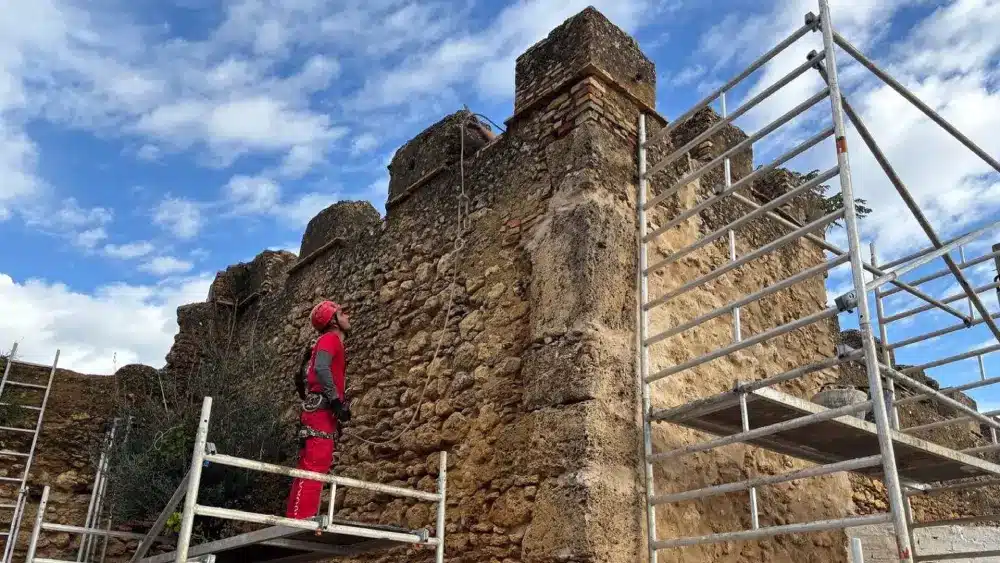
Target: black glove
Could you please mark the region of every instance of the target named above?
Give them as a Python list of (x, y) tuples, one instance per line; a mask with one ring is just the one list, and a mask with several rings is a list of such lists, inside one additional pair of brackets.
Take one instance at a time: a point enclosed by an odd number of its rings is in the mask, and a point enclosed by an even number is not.
[(333, 398), (330, 402), (332, 410), (339, 422), (346, 423), (350, 421), (351, 417), (351, 412), (348, 406), (341, 402), (339, 398)]

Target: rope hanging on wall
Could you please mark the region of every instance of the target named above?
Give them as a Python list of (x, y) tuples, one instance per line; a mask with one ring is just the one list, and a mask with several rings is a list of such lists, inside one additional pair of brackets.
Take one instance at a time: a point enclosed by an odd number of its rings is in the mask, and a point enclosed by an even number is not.
[[(480, 115), (471, 113), (466, 105), (466, 114), (459, 124), (460, 147), (459, 170), (459, 190), (457, 210), (457, 225), (454, 244), (452, 264), (452, 273), (448, 291), (449, 295), (442, 327), (430, 364), (431, 366), (438, 359), (449, 323), (454, 302), (455, 290), (461, 258), (461, 252), (464, 248), (465, 242), (463, 235), (471, 226), (471, 219), (469, 215), (469, 206), (470, 200), (465, 190), (465, 172), (464, 168), (465, 154), (465, 140), (466, 128), (471, 118)], [(419, 398), (415, 404), (414, 412), (407, 424), (392, 437), (386, 440), (376, 441), (370, 440), (345, 429), (344, 435), (357, 439), (362, 442), (376, 446), (386, 445), (396, 442), (412, 428), (422, 408), (431, 379), (431, 371), (427, 370)], [(492, 123), (491, 119), (483, 117)]]

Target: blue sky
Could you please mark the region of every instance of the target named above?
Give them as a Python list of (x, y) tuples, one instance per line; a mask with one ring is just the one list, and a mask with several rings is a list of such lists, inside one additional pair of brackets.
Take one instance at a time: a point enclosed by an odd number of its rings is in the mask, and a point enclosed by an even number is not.
[[(387, 186), (386, 166), (396, 148), (442, 116), (465, 105), (500, 122), (511, 114), (515, 58), (565, 19), (591, 3), (634, 36), (658, 67), (658, 111), (674, 117), (797, 27), (816, 4), (810, 0), (729, 1), (655, 0), (476, 2), (469, 0), (226, 1), (37, 0), (12, 2), (0, 15), (0, 266), (0, 342), (19, 340), (26, 357), (42, 361), (62, 347), (66, 367), (102, 374), (133, 360), (160, 366), (176, 332), (175, 306), (204, 299), (213, 273), (268, 248), (296, 250), (305, 223), (325, 206), (341, 199), (367, 199), (382, 211)], [(992, 153), (1000, 155), (1000, 95), (997, 91), (1000, 1), (834, 0), (834, 19), (840, 31)], [(993, 172), (840, 54), (844, 87), (936, 227), (946, 236), (998, 217), (1000, 186)], [(890, 259), (927, 243), (858, 141), (851, 137), (857, 190), (877, 210), (865, 222), (863, 236)], [(737, 122), (744, 130), (753, 131), (820, 89), (811, 72)], [(798, 64), (820, 39), (812, 34), (730, 95), (730, 109)], [(828, 118), (822, 105), (755, 148), (761, 164), (820, 129)], [(900, 352), (909, 364), (986, 341), (990, 334), (980, 329)], [(890, 330), (892, 340), (949, 323), (947, 316), (928, 312)], [(792, 163), (803, 171), (831, 167), (833, 150), (824, 143)], [(829, 279), (832, 293), (847, 287), (843, 270)], [(961, 366), (935, 373), (945, 380), (965, 372)], [(986, 253), (992, 241), (985, 239), (968, 254)], [(993, 276), (987, 267), (976, 272), (978, 282)], [(830, 235), (843, 246), (842, 231)]]

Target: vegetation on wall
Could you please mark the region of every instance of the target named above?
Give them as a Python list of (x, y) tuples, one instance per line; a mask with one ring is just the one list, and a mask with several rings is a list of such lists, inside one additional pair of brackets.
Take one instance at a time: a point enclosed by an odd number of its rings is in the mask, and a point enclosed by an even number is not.
[[(157, 369), (138, 369), (121, 377), (116, 399), (115, 415), (119, 422), (119, 433), (111, 452), (108, 498), (115, 522), (152, 522), (167, 503), (189, 468), (203, 397), (211, 396), (213, 400), (209, 437), (220, 452), (244, 458), (289, 465), (295, 453), (296, 445), (290, 425), (280, 423), (283, 405), (270, 394), (250, 387), (250, 361), (226, 362), (223, 355), (204, 358), (195, 373), (185, 380), (165, 379)], [(199, 504), (271, 514), (282, 514), (290, 481), (284, 477), (209, 464), (203, 468), (198, 500)], [(217, 539), (240, 531), (238, 525), (223, 519), (196, 519), (195, 536), (197, 540)]]

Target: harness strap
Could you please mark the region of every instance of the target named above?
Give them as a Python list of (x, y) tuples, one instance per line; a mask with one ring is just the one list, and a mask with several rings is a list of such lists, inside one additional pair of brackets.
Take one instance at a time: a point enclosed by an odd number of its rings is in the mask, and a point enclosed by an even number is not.
[(299, 430), (297, 436), (300, 439), (305, 439), (313, 437), (335, 440), (337, 438), (334, 434), (317, 430), (308, 426), (302, 426)]

